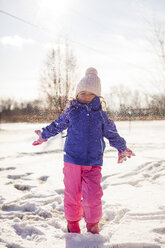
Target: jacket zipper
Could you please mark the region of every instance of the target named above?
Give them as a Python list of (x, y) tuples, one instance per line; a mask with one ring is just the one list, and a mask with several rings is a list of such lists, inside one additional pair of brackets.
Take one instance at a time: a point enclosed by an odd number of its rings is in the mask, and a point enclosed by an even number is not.
[(87, 143), (88, 141), (87, 146), (87, 164), (88, 162), (88, 152), (89, 148), (88, 150), (89, 146), (89, 110), (88, 105), (87, 107), (86, 105), (87, 109), (88, 123), (88, 132)]

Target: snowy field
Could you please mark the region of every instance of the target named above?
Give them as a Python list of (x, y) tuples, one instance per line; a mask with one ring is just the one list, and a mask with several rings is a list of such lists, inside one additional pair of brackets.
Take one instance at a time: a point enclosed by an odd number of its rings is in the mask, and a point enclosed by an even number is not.
[(165, 247), (165, 121), (156, 121), (144, 122), (140, 121), (138, 122), (116, 122), (120, 135), (124, 137), (127, 141), (128, 147), (136, 153), (136, 157), (132, 158), (123, 164), (117, 164), (117, 151), (108, 145), (104, 155), (104, 165), (102, 171), (102, 184), (104, 195), (102, 199), (103, 207), (103, 216), (99, 226), (101, 231), (99, 235), (94, 235), (86, 232), (85, 221), (81, 220), (81, 234), (68, 234), (66, 228), (66, 222), (64, 218), (63, 201), (63, 195), (64, 189), (62, 168), (63, 170), (63, 154), (62, 150), (64, 142), (60, 135), (37, 147), (31, 145), (36, 137), (34, 130), (41, 128), (44, 124), (33, 124), (19, 123), (1, 124), (0, 129), (0, 248), (64, 248), (144, 248), (154, 248)]

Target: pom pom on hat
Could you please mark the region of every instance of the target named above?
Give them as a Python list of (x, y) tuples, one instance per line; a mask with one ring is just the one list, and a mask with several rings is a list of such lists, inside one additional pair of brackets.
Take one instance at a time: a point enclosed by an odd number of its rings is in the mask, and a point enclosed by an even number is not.
[(96, 69), (92, 67), (91, 67), (86, 70), (85, 75), (80, 81), (77, 86), (76, 91), (76, 96), (82, 91), (88, 91), (96, 95), (97, 96), (101, 96), (101, 83), (100, 78), (96, 75), (98, 75), (98, 73)]
[(91, 67), (87, 69), (85, 75), (92, 74), (98, 75), (98, 73), (96, 69), (92, 67)]

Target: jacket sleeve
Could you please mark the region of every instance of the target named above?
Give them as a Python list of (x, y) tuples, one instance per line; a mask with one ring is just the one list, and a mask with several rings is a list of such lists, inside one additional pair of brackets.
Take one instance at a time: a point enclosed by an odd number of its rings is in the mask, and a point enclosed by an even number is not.
[(41, 134), (43, 139), (47, 139), (58, 134), (64, 130), (68, 128), (69, 124), (69, 107), (67, 110), (60, 115), (59, 116), (58, 118), (49, 125), (44, 128), (42, 128), (42, 132)]
[(115, 125), (114, 121), (109, 119), (107, 115), (104, 111), (102, 111), (103, 123), (103, 136), (109, 140), (109, 143), (110, 145), (118, 150), (118, 152), (123, 152), (125, 151), (127, 147), (126, 146), (126, 141), (119, 135)]

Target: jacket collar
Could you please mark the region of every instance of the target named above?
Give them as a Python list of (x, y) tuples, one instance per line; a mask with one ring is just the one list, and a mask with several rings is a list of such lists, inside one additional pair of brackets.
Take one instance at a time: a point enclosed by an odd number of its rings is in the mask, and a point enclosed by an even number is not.
[(91, 102), (87, 104), (82, 103), (77, 100), (71, 100), (70, 103), (70, 107), (82, 108), (86, 108), (86, 107), (90, 110), (95, 110), (93, 111), (99, 110), (103, 109), (102, 108), (100, 100), (100, 98), (96, 96), (92, 101), (93, 102)]

